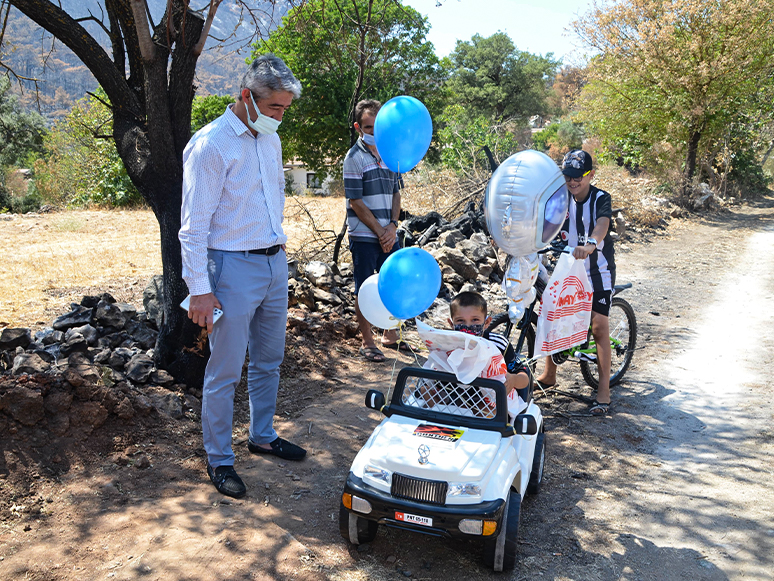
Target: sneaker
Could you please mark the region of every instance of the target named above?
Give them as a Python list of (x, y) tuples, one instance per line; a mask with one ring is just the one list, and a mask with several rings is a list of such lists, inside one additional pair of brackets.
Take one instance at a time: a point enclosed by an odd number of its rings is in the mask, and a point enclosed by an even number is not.
[(300, 460), (306, 456), (306, 450), (279, 437), (269, 444), (272, 447), (269, 449), (265, 449), (249, 440), (248, 441), (248, 448), (251, 453), (260, 454), (272, 454), (286, 460)]
[(218, 491), (224, 495), (236, 498), (242, 498), (246, 493), (246, 486), (236, 472), (233, 466), (220, 466), (214, 469), (207, 463), (207, 472), (212, 482)]

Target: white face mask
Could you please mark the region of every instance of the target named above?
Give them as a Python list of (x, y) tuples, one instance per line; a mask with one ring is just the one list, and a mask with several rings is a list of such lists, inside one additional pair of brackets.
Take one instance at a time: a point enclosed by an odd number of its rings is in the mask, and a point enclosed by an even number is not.
[(250, 113), (245, 102), (245, 107), (247, 115), (247, 123), (250, 128), (263, 135), (269, 135), (275, 133), (282, 122), (270, 117), (266, 116), (261, 113), (256, 104), (252, 92), (250, 90), (250, 97), (254, 108), (258, 116), (256, 120), (252, 121), (250, 118)]
[(365, 144), (371, 146), (375, 146), (375, 139), (374, 135), (362, 133), (362, 138)]

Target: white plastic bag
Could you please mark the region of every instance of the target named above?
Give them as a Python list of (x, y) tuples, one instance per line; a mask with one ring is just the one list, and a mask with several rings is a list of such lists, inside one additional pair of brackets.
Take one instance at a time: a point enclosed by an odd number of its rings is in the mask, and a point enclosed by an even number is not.
[(457, 331), (435, 329), (417, 320), (417, 328), (420, 336), (429, 350), (428, 361), (435, 369), (454, 374), (461, 383), (468, 384), (478, 377), (497, 379), (503, 382), (507, 371), (503, 356), (495, 344), (484, 338)]
[[(461, 383), (468, 384), (478, 377), (493, 379), (505, 383), (507, 370), (503, 355), (495, 344), (487, 339), (456, 331), (435, 329), (416, 319), (417, 329), (421, 338), (429, 350), (428, 358), (423, 367), (454, 374)], [(507, 401), (509, 413), (513, 418), (526, 405), (514, 389), (508, 396)], [(494, 393), (484, 387), (485, 397), (494, 399)], [(494, 400), (491, 405), (494, 407)]]
[(538, 320), (535, 347), (535, 356), (543, 356), (562, 351), (586, 341), (590, 324), (593, 289), (586, 273), (584, 261), (575, 259), (571, 254), (563, 253), (558, 260), (553, 273), (543, 294), (540, 315)]

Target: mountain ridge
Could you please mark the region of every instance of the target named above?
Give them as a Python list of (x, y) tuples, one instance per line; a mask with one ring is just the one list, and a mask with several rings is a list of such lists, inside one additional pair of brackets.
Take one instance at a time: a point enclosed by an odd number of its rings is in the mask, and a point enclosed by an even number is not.
[[(58, 119), (67, 114), (75, 101), (97, 88), (97, 81), (75, 54), (12, 6), (9, 16), (2, 59), (17, 75), (38, 80), (15, 82), (13, 90), (18, 96), (23, 107), (37, 110), (49, 119)], [(249, 2), (254, 14), (247, 13), (242, 5), (235, 2), (223, 3), (219, 7), (204, 51), (198, 61), (195, 82), (197, 95), (236, 93), (241, 72), (251, 51), (248, 41), (256, 36), (264, 36), (281, 24), (281, 20), (291, 7), (289, 1), (279, 0), (275, 2), (265, 1)], [(72, 18), (99, 17), (105, 13), (97, 0), (61, 0), (61, 6)], [(95, 21), (82, 21), (82, 25), (111, 55), (108, 37), (104, 30)], [(150, 16), (154, 24), (160, 21), (166, 8), (166, 0), (147, 0)]]

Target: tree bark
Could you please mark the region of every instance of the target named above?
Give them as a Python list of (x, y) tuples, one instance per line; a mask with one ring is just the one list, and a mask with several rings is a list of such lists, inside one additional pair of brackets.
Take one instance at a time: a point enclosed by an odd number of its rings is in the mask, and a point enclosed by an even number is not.
[[(187, 0), (170, 0), (163, 18), (152, 32), (153, 50), (140, 51), (140, 36), (147, 40), (147, 17), (137, 23), (129, 0), (105, 0), (113, 55), (113, 60), (84, 28), (55, 3), (47, 0), (10, 0), (13, 5), (72, 50), (89, 69), (106, 92), (113, 110), (113, 139), (130, 178), (152, 209), (159, 223), (164, 286), (163, 293), (164, 318), (155, 349), (156, 364), (170, 372), (177, 380), (192, 386), (201, 386), (209, 351), (206, 335), (189, 320), (179, 305), (188, 292), (182, 277), (181, 249), (178, 237), (182, 196), (182, 155), (190, 136), (191, 108), (195, 90), (193, 83), (198, 55), (195, 50), (204, 26), (204, 17), (189, 10)], [(138, 34), (138, 27), (145, 27), (142, 36)]]
[(685, 176), (682, 191), (682, 195), (684, 199), (687, 198), (696, 170), (696, 165), (698, 146), (701, 136), (701, 131), (692, 130), (687, 145)]

